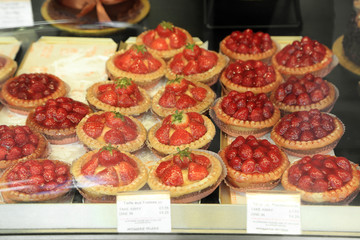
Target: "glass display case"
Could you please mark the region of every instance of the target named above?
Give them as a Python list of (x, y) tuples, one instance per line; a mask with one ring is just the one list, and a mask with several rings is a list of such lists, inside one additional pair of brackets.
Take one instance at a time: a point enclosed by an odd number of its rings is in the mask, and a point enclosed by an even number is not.
[[(56, 73), (65, 78), (75, 78), (68, 85), (73, 89), (71, 98), (82, 100), (89, 85), (107, 77), (104, 69), (106, 60), (117, 51), (135, 43), (135, 37), (147, 30), (156, 28), (159, 23), (165, 20), (187, 30), (195, 39), (195, 43), (218, 53), (220, 41), (237, 29), (242, 31), (248, 28), (268, 33), (277, 41), (280, 48), (306, 36), (317, 40), (333, 51), (336, 56), (331, 71), (324, 78), (337, 88), (337, 100), (330, 113), (339, 118), (345, 127), (343, 135), (330, 155), (344, 156), (356, 164), (360, 163), (360, 139), (358, 135), (360, 112), (358, 108), (360, 101), (359, 91), (360, 67), (345, 59), (341, 41), (354, 11), (354, 5), (357, 1), (344, 1), (322, 0), (317, 1), (303, 0), (284, 1), (280, 0), (196, 0), (168, 1), (158, 0), (140, 1), (146, 8), (139, 19), (132, 23), (113, 21), (109, 32), (109, 23), (91, 23), (85, 22), (69, 28), (69, 22), (57, 20), (50, 22), (43, 7), (51, 1), (37, 1), (32, 1), (35, 26), (0, 30), (0, 49), (13, 57), (19, 66), (16, 75), (27, 72), (47, 72)], [(223, 181), (212, 193), (201, 199), (190, 203), (171, 203), (171, 217), (172, 229), (171, 233), (117, 233), (118, 224), (116, 213), (117, 207), (115, 203), (99, 203), (88, 201), (75, 189), (60, 202), (32, 203), (0, 203), (0, 238), (13, 239), (88, 239), (138, 239), (159, 238), (169, 239), (220, 238), (231, 239), (241, 237), (246, 239), (259, 238), (276, 239), (284, 237), (289, 238), (310, 238), (314, 239), (328, 237), (339, 239), (348, 238), (360, 238), (360, 196), (356, 195), (348, 202), (341, 204), (301, 204), (301, 234), (247, 234), (246, 227), (247, 206), (245, 195), (234, 192)], [(75, 143), (66, 145), (51, 145), (53, 156), (70, 163), (89, 151), (82, 144)], [(216, 132), (208, 148), (210, 152), (217, 153), (234, 140), (216, 126)], [(3, 105), (0, 114), (0, 125), (23, 124), (27, 117), (10, 111)], [(218, 81), (210, 87), (218, 98), (225, 94), (223, 86)], [(142, 162), (153, 164), (158, 158), (140, 153), (140, 157), (146, 155)], [(91, 57), (84, 61), (80, 58), (86, 55)], [(105, 9), (113, 17), (110, 7)], [(262, 138), (271, 140), (269, 134)], [(274, 190), (284, 190), (280, 186)]]

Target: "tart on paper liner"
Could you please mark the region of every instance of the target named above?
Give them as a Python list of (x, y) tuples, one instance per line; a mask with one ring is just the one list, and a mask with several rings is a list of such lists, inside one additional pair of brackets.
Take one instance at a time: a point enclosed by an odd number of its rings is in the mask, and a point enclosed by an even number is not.
[(147, 137), (147, 131), (140, 121), (133, 117), (120, 114), (121, 113), (106, 111), (101, 111), (89, 114), (82, 119), (76, 128), (76, 133), (80, 141), (90, 150), (99, 149), (110, 144), (124, 151), (131, 152), (137, 151), (143, 147)]
[[(203, 150), (193, 150), (185, 149), (173, 154), (169, 155), (156, 162), (154, 166), (150, 169), (148, 181), (149, 187), (153, 190), (166, 190), (170, 192), (171, 202), (174, 203), (187, 203), (197, 201), (211, 194), (218, 186), (226, 176), (226, 169), (220, 157), (215, 153)], [(202, 157), (200, 159), (202, 162), (204, 157), (208, 159), (208, 164), (199, 163), (195, 159), (194, 155)], [(177, 156), (177, 160), (181, 163), (176, 163), (173, 156)], [(157, 175), (161, 170), (161, 176)], [(160, 170), (163, 165), (167, 166)], [(185, 164), (186, 161), (187, 166), (180, 166)], [(191, 168), (189, 162), (191, 162)]]
[(220, 81), (226, 94), (232, 90), (240, 92), (252, 91), (255, 94), (264, 93), (268, 95), (277, 88), (280, 83), (282, 83), (283, 79), (280, 73), (275, 69), (271, 66), (258, 60), (248, 60), (246, 61), (238, 60), (234, 62), (229, 64), (222, 73), (220, 77)]
[(3, 54), (0, 54), (0, 86), (7, 80), (10, 78), (14, 75), (16, 71), (18, 66), (16, 61), (15, 61), (11, 58)]
[(194, 82), (199, 82), (211, 86), (215, 84), (218, 80), (221, 73), (228, 63), (229, 61), (226, 56), (213, 51), (202, 48), (195, 44), (187, 44), (184, 50), (173, 57), (167, 64), (167, 71), (165, 75), (168, 79), (175, 79), (178, 75), (182, 75), (188, 80)]
[(270, 35), (268, 33), (258, 32), (254, 33), (251, 29), (247, 29), (242, 32), (238, 31), (233, 32), (222, 40), (219, 45), (220, 47), (220, 52), (229, 57), (231, 61), (242, 60), (244, 61), (249, 60), (260, 60), (268, 63), (277, 50), (277, 46), (275, 41), (271, 39)]
[(295, 191), (300, 193), (302, 201), (306, 204), (336, 204), (340, 205), (350, 203), (355, 198), (359, 191), (360, 173), (358, 165), (343, 157), (317, 154), (312, 157), (306, 156), (291, 164), (288, 169), (284, 172), (281, 182), (286, 191)]
[(131, 78), (139, 87), (146, 89), (150, 89), (153, 87), (162, 79), (166, 72), (166, 65), (165, 61), (156, 55), (152, 55), (144, 45), (133, 45), (128, 49), (122, 49), (117, 52), (108, 59), (106, 63), (106, 71), (110, 79), (113, 80), (123, 77)]
[(149, 129), (146, 144), (155, 154), (161, 157), (169, 154), (176, 153), (178, 148), (183, 149), (187, 148), (192, 149), (207, 149), (214, 137), (216, 132), (215, 126), (209, 118), (196, 112), (190, 112), (186, 113), (179, 112), (168, 116), (162, 120), (162, 122), (156, 124)]
[[(343, 135), (346, 127), (343, 124), (335, 115), (328, 113), (321, 113), (316, 109), (312, 109), (311, 111), (305, 111), (295, 112), (284, 117), (274, 126), (270, 135), (272, 140), (288, 154), (293, 156), (302, 157), (309, 155), (322, 154), (326, 154), (333, 150)], [(315, 118), (316, 126), (312, 127), (312, 124), (306, 124), (309, 121), (303, 120), (298, 127), (294, 127), (288, 126), (289, 119), (296, 118), (294, 121), (300, 121), (298, 116), (304, 115), (308, 115), (309, 112), (313, 112), (320, 116), (322, 121), (321, 126)], [(305, 128), (307, 130), (295, 130)], [(303, 119), (309, 118), (305, 116)], [(294, 138), (298, 135), (297, 139)]]
[(71, 167), (71, 172), (74, 177), (76, 187), (83, 196), (91, 202), (116, 202), (116, 193), (127, 191), (136, 191), (142, 188), (147, 183), (148, 173), (146, 168), (142, 161), (134, 155), (120, 150), (111, 146), (107, 146), (100, 149), (89, 151), (78, 159), (74, 161)]
[(45, 73), (30, 73), (28, 74), (22, 74), (9, 79), (3, 84), (0, 95), (0, 99), (2, 103), (6, 106), (12, 111), (19, 114), (25, 115), (29, 114), (30, 110), (45, 103), (47, 100), (65, 96), (68, 93), (69, 89), (68, 85), (62, 80), (56, 76), (51, 74)]
[[(270, 99), (281, 111), (283, 115), (294, 112), (299, 111), (308, 111), (312, 109), (318, 109), (323, 112), (330, 112), (334, 106), (336, 101), (339, 96), (339, 91), (335, 85), (325, 80), (315, 77), (311, 74), (307, 74), (302, 78), (291, 77), (284, 83), (279, 85), (277, 89), (271, 94)], [(317, 81), (321, 82), (321, 84), (315, 84), (313, 79), (318, 79)], [(307, 79), (311, 79), (313, 81), (307, 81)], [(304, 84), (300, 83), (304, 80)], [(293, 90), (285, 90), (288, 88)], [(289, 91), (288, 95), (285, 91)]]
[(62, 200), (67, 198), (65, 195), (71, 191), (73, 187), (72, 182), (72, 178), (69, 171), (70, 165), (64, 162), (58, 160), (42, 159), (28, 159), (30, 160), (19, 161), (14, 165), (6, 169), (0, 178), (1, 188), (3, 188), (1, 192), (3, 198), (6, 203), (44, 202)]
[[(17, 162), (37, 158), (44, 158), (48, 156), (50, 151), (50, 146), (46, 138), (41, 134), (35, 131), (30, 130), (27, 126), (13, 125), (8, 126), (4, 125), (0, 125), (0, 144), (0, 169), (4, 169), (9, 167), (17, 163)], [(7, 137), (4, 136), (7, 135)]]
[(202, 113), (206, 112), (215, 99), (216, 95), (214, 91), (207, 85), (200, 83), (194, 83), (186, 80), (185, 78), (178, 76), (176, 79), (167, 81), (166, 85), (159, 89), (152, 99), (152, 111), (157, 115), (162, 118), (175, 113), (176, 111), (191, 112), (195, 112)]
[[(272, 113), (267, 114), (268, 118), (263, 117), (256, 121), (248, 118), (252, 117), (250, 111), (246, 116), (243, 121), (240, 117), (238, 118), (234, 115), (230, 115), (223, 110), (222, 106), (222, 102), (227, 95), (217, 99), (214, 103), (209, 112), (211, 117), (216, 125), (225, 133), (231, 136), (236, 137), (240, 135), (244, 136), (253, 135), (257, 137), (260, 137), (271, 131), (272, 127), (277, 123), (280, 118), (280, 111), (276, 106), (275, 108), (270, 101), (266, 101), (272, 106)], [(232, 91), (231, 94), (240, 94), (244, 95), (247, 93), (237, 93), (236, 91)], [(264, 99), (267, 98), (265, 94), (263, 94)], [(238, 111), (242, 111), (239, 108)]]
[(139, 87), (130, 79), (126, 78), (121, 78), (114, 81), (105, 81), (96, 83), (87, 89), (86, 95), (86, 99), (91, 107), (94, 111), (112, 111), (119, 112), (125, 115), (139, 116), (149, 110), (151, 106), (151, 100), (146, 90)]

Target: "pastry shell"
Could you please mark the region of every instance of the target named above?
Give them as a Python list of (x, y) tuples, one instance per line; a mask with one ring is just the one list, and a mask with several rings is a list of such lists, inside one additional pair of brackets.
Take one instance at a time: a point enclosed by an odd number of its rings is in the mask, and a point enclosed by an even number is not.
[(289, 165), (290, 164), (287, 155), (281, 151), (282, 156), (282, 160), (280, 165), (275, 169), (267, 173), (251, 173), (249, 174), (238, 171), (229, 166), (229, 164), (225, 156), (226, 148), (225, 148), (219, 152), (220, 157), (222, 158), (227, 168), (227, 174), (225, 182), (229, 187), (236, 191), (243, 192), (249, 190), (265, 190), (272, 189), (277, 186), (280, 182), (282, 175)]
[(86, 99), (88, 102), (93, 111), (115, 111), (120, 113), (124, 115), (128, 115), (137, 116), (149, 110), (151, 106), (151, 100), (149, 94), (143, 89), (139, 87), (140, 92), (143, 97), (143, 101), (141, 101), (138, 105), (129, 107), (118, 107), (110, 105), (100, 101), (97, 97), (98, 95), (98, 87), (104, 84), (108, 84), (114, 81), (102, 81), (104, 82), (99, 82), (94, 84), (87, 89), (86, 95)]
[[(200, 83), (193, 83), (198, 87), (202, 87), (206, 89), (207, 90), (207, 94), (204, 100), (200, 102), (199, 102), (194, 106), (186, 109), (182, 109), (181, 111), (186, 112), (194, 112), (203, 113), (207, 111), (213, 102), (215, 100), (216, 96), (215, 92), (207, 85)], [(173, 114), (175, 113), (177, 109), (176, 107), (170, 108), (166, 108), (159, 105), (159, 101), (165, 91), (165, 86), (163, 86), (154, 96), (152, 100), (152, 111), (156, 114), (162, 118), (166, 117), (168, 115)]]
[[(30, 194), (23, 193), (9, 188), (7, 188), (7, 182), (6, 177), (16, 165), (13, 165), (5, 170), (3, 174), (0, 179), (0, 183), (1, 193), (6, 203), (27, 202), (42, 202), (56, 199), (61, 197), (68, 193), (72, 188), (72, 177), (68, 171), (68, 181), (59, 187), (55, 189), (50, 191)], [(61, 163), (67, 165), (69, 165), (63, 161), (55, 160), (50, 160), (55, 163)], [(40, 161), (49, 160), (47, 159), (34, 159)]]
[(75, 184), (77, 188), (79, 188), (80, 193), (84, 193), (85, 197), (89, 198), (91, 200), (95, 201), (114, 202), (116, 198), (116, 194), (120, 192), (131, 191), (136, 191), (142, 188), (146, 183), (148, 178), (148, 174), (147, 170), (145, 166), (140, 159), (135, 156), (131, 154), (126, 152), (121, 151), (137, 163), (138, 171), (138, 175), (130, 184), (122, 186), (114, 187), (110, 185), (101, 185), (96, 182), (92, 181), (81, 173), (82, 166), (91, 159), (93, 155), (97, 153), (100, 150), (94, 150), (86, 153), (78, 159), (73, 162), (70, 171), (74, 178)]
[[(156, 163), (150, 170), (149, 174), (148, 183), (149, 187), (153, 190), (165, 190), (170, 192), (170, 196), (173, 202), (192, 202), (200, 199), (204, 197), (202, 193), (206, 190), (209, 189), (215, 190), (213, 186), (217, 187), (225, 176), (223, 171), (223, 167), (221, 161), (218, 156), (214, 156), (216, 155), (207, 151), (199, 150), (193, 150), (192, 153), (203, 155), (209, 158), (211, 164), (208, 176), (201, 180), (197, 181), (192, 181), (188, 180), (187, 175), (187, 169), (183, 170), (184, 185), (180, 186), (169, 186), (162, 183), (160, 179), (156, 175), (156, 170), (161, 162), (167, 161), (172, 159), (173, 155), (169, 155), (156, 162)], [(208, 195), (212, 192), (207, 192)]]
[[(218, 58), (216, 65), (207, 71), (202, 73), (198, 73), (184, 76), (186, 79), (192, 82), (200, 82), (206, 84), (210, 86), (214, 85), (218, 80), (220, 75), (224, 69), (227, 65), (229, 61), (227, 57), (225, 55), (217, 53), (212, 51), (213, 53), (217, 54)], [(176, 79), (177, 76), (178, 75), (171, 71), (170, 65), (172, 61), (173, 60), (170, 60), (167, 65), (167, 71), (165, 76), (169, 79)]]
[(358, 169), (358, 165), (351, 163), (352, 171), (352, 175), (353, 175), (352, 179), (340, 188), (323, 192), (309, 192), (305, 191), (290, 183), (288, 178), (289, 172), (290, 167), (298, 163), (298, 161), (291, 164), (288, 169), (284, 173), (281, 182), (282, 186), (288, 191), (296, 191), (300, 193), (302, 201), (313, 203), (337, 203), (349, 200), (352, 200), (354, 194), (357, 194), (359, 190), (360, 180), (360, 174)]
[[(95, 139), (87, 135), (83, 129), (84, 124), (86, 123), (87, 119), (93, 115), (97, 114), (99, 115), (104, 113), (104, 111), (100, 111), (98, 112), (92, 113), (85, 116), (79, 123), (76, 128), (76, 134), (81, 142), (88, 148), (92, 150), (101, 148), (108, 145), (103, 139), (104, 131), (103, 132), (101, 136), (97, 139)], [(147, 136), (147, 132), (145, 128), (141, 122), (135, 118), (131, 116), (127, 116), (137, 125), (137, 131), (138, 135), (136, 139), (127, 142), (123, 144), (113, 144), (113, 146), (127, 152), (133, 152), (142, 148), (146, 140)]]
[(9, 57), (3, 54), (0, 54), (0, 61), (3, 61), (4, 63), (3, 67), (1, 68), (0, 69), (0, 86), (7, 80), (12, 77), (15, 73), (17, 69), (18, 66), (16, 61), (15, 61)]
[(203, 115), (202, 116), (204, 120), (204, 124), (207, 129), (207, 132), (201, 137), (199, 139), (192, 142), (188, 144), (185, 144), (178, 146), (167, 145), (160, 142), (158, 140), (155, 136), (155, 133), (162, 123), (158, 123), (151, 127), (148, 132), (147, 145), (153, 152), (159, 156), (163, 157), (166, 155), (176, 153), (178, 152), (177, 148), (183, 149), (187, 148), (192, 149), (207, 149), (209, 145), (213, 139), (216, 133), (216, 130), (214, 125), (211, 120), (207, 117)]

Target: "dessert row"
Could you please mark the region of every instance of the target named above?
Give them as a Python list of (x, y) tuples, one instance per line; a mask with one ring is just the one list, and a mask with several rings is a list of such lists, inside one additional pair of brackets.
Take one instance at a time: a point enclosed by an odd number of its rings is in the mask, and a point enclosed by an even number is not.
[[(224, 180), (233, 189), (240, 191), (251, 189), (272, 189), (281, 182), (285, 189), (301, 191), (303, 201), (316, 202), (346, 202), (357, 194), (359, 187), (359, 176), (358, 167), (347, 159), (328, 155), (343, 135), (344, 127), (341, 121), (330, 112), (338, 96), (337, 88), (322, 78), (332, 70), (332, 53), (326, 46), (306, 36), (280, 49), (268, 34), (249, 30), (233, 32), (220, 42), (220, 53), (204, 49), (193, 43), (191, 35), (185, 30), (163, 21), (158, 27), (136, 36), (136, 44), (117, 52), (107, 60), (105, 68), (110, 80), (96, 83), (84, 90), (84, 102), (78, 102), (66, 96), (70, 90), (67, 84), (56, 76), (46, 73), (29, 73), (5, 79), (1, 91), (0, 101), (11, 111), (27, 115), (26, 126), (1, 126), (0, 133), (1, 166), (5, 171), (1, 179), (4, 187), (3, 196), (6, 201), (43, 201), (67, 192), (73, 184), (85, 198), (95, 202), (114, 201), (114, 195), (120, 191), (135, 191), (147, 184), (152, 189), (164, 189), (170, 191), (173, 202), (188, 202), (197, 200), (210, 194)], [(59, 161), (47, 159), (50, 144), (67, 144), (79, 141), (89, 150), (86, 154), (68, 165)], [(235, 140), (218, 153), (206, 151), (215, 135), (215, 125)], [(149, 148), (159, 159), (149, 171), (135, 154), (143, 148)], [(141, 122), (141, 116), (152, 113), (157, 119), (148, 130)], [(225, 94), (218, 98), (210, 86), (220, 81)], [(288, 155), (302, 158), (290, 165)], [(268, 133), (275, 144), (261, 138)], [(149, 94), (155, 89), (155, 94)]]

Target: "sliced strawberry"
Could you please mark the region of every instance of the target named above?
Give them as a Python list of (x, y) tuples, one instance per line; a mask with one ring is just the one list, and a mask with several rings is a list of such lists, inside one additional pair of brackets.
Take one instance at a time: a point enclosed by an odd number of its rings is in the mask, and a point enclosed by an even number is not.
[(129, 163), (124, 161), (122, 161), (115, 167), (120, 177), (122, 183), (120, 184), (123, 185), (127, 185), (131, 183), (138, 175), (138, 173), (136, 169)]
[(93, 155), (91, 159), (83, 165), (81, 169), (81, 173), (86, 176), (93, 176), (97, 167), (98, 167), (99, 162), (98, 155), (96, 154), (94, 155)]
[(202, 115), (196, 112), (187, 112), (186, 114), (189, 116), (190, 120), (198, 122), (202, 124), (204, 124), (204, 120), (202, 116)]
[(101, 93), (108, 91), (115, 90), (115, 85), (112, 83), (108, 83), (110, 84), (103, 84), (98, 87), (98, 92)]
[(147, 57), (147, 62), (148, 72), (151, 73), (157, 71), (162, 65), (160, 61), (153, 57), (149, 57), (148, 59)]
[(216, 61), (218, 61), (213, 59), (213, 58), (206, 57), (208, 56), (200, 55), (198, 58), (198, 62), (199, 70), (200, 72), (204, 72), (207, 71), (212, 68), (216, 65)]
[(144, 74), (148, 73), (148, 67), (147, 67), (142, 59), (135, 59), (133, 63), (131, 65), (128, 70), (133, 73), (138, 74)]
[(204, 136), (207, 131), (207, 128), (202, 124), (195, 121), (190, 121), (189, 127), (190, 126), (191, 133), (194, 139), (197, 140), (203, 136)]
[(120, 95), (123, 94), (127, 94), (129, 95), (133, 93), (135, 88), (137, 88), (137, 85), (133, 82), (131, 78), (128, 78), (124, 77), (116, 80), (115, 85), (115, 89), (114, 89), (116, 93)]
[(92, 138), (98, 138), (101, 134), (103, 130), (104, 126), (104, 123), (98, 122), (86, 122), (83, 126), (83, 130), (86, 134)]
[(179, 146), (184, 144), (188, 144), (192, 142), (193, 140), (193, 136), (187, 131), (183, 129), (176, 129), (172, 135), (171, 134), (170, 141), (170, 145), (175, 146)]
[(209, 158), (204, 155), (198, 154), (191, 154), (191, 160), (196, 163), (204, 166), (207, 168), (211, 166), (211, 162), (210, 162)]
[(164, 124), (166, 125), (162, 125), (155, 133), (155, 136), (161, 144), (162, 143), (168, 145), (170, 142), (170, 136), (169, 134), (171, 126), (168, 124)]
[(181, 186), (184, 182), (181, 169), (179, 166), (175, 165), (171, 165), (171, 166), (165, 169), (161, 177), (160, 178), (163, 184), (170, 186)]
[(114, 60), (114, 65), (118, 68), (125, 71), (129, 71), (128, 70), (133, 62), (133, 59), (131, 55), (127, 52), (124, 53), (116, 56)]
[(105, 103), (112, 106), (117, 106), (118, 100), (118, 96), (115, 91), (108, 91), (106, 92), (105, 92), (99, 95), (98, 98), (101, 102)]
[(169, 38), (170, 42), (170, 47), (174, 49), (177, 49), (182, 47), (186, 44), (186, 40), (187, 38), (185, 34), (180, 30), (179, 29), (175, 29), (175, 33), (172, 33)]
[(163, 107), (170, 108), (171, 108), (176, 106), (176, 96), (174, 92), (165, 91), (163, 95), (160, 97), (159, 101), (159, 105)]
[(110, 129), (105, 133), (104, 138), (105, 142), (111, 144), (121, 144), (125, 143), (125, 139), (123, 134), (120, 130), (114, 129)]
[(142, 39), (145, 45), (147, 46), (151, 46), (151, 45), (154, 40), (156, 36), (156, 32), (153, 30), (148, 31), (144, 36), (143, 39)]
[(122, 127), (125, 123), (125, 116), (118, 112), (105, 112), (104, 115), (105, 119), (105, 123), (108, 127), (113, 128), (117, 128)]
[(196, 101), (195, 99), (184, 93), (185, 94), (181, 94), (179, 98), (177, 99), (176, 104), (176, 108), (181, 110), (184, 109), (189, 108), (195, 106), (197, 102)]
[(166, 169), (170, 167), (172, 164), (173, 166), (173, 162), (170, 160), (166, 161), (164, 161), (159, 164), (155, 172), (157, 177), (161, 178)]
[(97, 178), (97, 182), (98, 182), (102, 185), (109, 185), (115, 187), (117, 187), (119, 184), (119, 179), (116, 171), (114, 167), (108, 167), (101, 171), (96, 174), (95, 177)]
[(170, 91), (176, 93), (174, 94), (179, 95), (183, 93), (188, 89), (189, 81), (188, 81), (182, 77), (177, 77), (177, 78), (170, 80), (168, 80), (165, 87), (166, 91)]
[(171, 125), (174, 129), (186, 128), (189, 124), (189, 118), (187, 114), (185, 113), (176, 111), (175, 113), (171, 115), (170, 119)]
[(194, 74), (199, 73), (199, 67), (198, 63), (194, 60), (191, 60), (184, 66), (183, 71), (182, 71), (185, 76)]
[(208, 176), (209, 173), (206, 167), (202, 165), (198, 164), (194, 162), (190, 162), (189, 164), (188, 171), (188, 176), (189, 180), (194, 181), (198, 181), (203, 179)]
[(200, 47), (198, 45), (194, 44), (192, 44), (188, 43), (183, 51), (183, 53), (184, 57), (188, 60), (196, 60), (199, 55), (200, 55), (201, 51)]
[(185, 66), (185, 63), (182, 58), (182, 54), (180, 53), (176, 55), (175, 55), (171, 61), (169, 66), (170, 66), (171, 71), (172, 71), (176, 74), (182, 74), (183, 70)]
[(126, 142), (131, 141), (137, 138), (138, 134), (137, 133), (137, 129), (136, 127), (134, 128), (128, 125), (124, 125), (121, 127), (117, 129), (121, 132), (122, 132), (123, 135)]
[(123, 95), (119, 95), (117, 105), (119, 107), (128, 108), (134, 106), (136, 106), (136, 103), (129, 95), (125, 94), (121, 94)]
[(153, 40), (150, 46), (150, 48), (157, 50), (168, 50), (169, 48), (167, 43), (165, 39), (163, 38), (158, 38)]
[(205, 88), (201, 87), (193, 87), (195, 88), (191, 88), (190, 91), (193, 96), (193, 98), (197, 100), (198, 101), (202, 101), (206, 98), (207, 92), (207, 90)]

